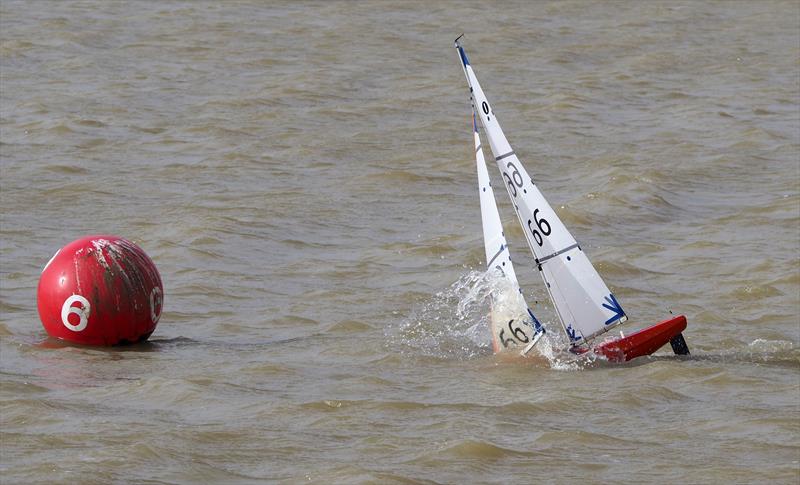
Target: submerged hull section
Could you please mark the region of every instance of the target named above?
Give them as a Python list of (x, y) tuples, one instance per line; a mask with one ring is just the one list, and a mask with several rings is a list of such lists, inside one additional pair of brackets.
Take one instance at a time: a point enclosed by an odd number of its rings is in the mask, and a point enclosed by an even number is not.
[[(688, 354), (688, 349), (680, 333), (687, 328), (687, 321), (685, 316), (681, 315), (640, 330), (627, 336), (602, 343), (594, 347), (593, 351), (597, 354), (603, 356), (612, 362), (625, 362), (641, 356), (650, 355), (668, 343), (673, 343), (673, 349), (676, 354)], [(683, 343), (682, 349), (676, 348), (676, 341)]]

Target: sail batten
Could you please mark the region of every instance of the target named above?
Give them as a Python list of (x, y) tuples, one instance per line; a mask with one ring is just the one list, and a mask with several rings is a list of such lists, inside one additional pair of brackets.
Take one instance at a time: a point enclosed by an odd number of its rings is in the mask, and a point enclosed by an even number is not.
[[(463, 69), (472, 94), (474, 112), (480, 120), (498, 169), (502, 175), (511, 202), (551, 299), (571, 344), (580, 345), (624, 322), (627, 317), (617, 299), (610, 291), (574, 238), (534, 183), (506, 138), (494, 113), (478, 81), (462, 47), (456, 42)], [(476, 146), (480, 143), (476, 137)]]
[(536, 262), (539, 266), (547, 262), (547, 261), (568, 251), (579, 248), (579, 245), (576, 243), (570, 246), (539, 259), (536, 259)]
[(503, 159), (512, 155), (515, 155), (515, 153), (516, 152), (512, 151), (511, 152), (501, 155), (495, 158), (496, 161), (499, 161)]

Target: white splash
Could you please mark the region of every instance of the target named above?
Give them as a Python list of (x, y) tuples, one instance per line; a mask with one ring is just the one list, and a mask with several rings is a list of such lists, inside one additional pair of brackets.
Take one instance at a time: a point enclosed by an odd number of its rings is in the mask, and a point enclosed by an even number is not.
[[(473, 270), (464, 275), (448, 287), (413, 308), (407, 319), (395, 324), (389, 324), (384, 331), (387, 345), (394, 350), (405, 354), (464, 360), (492, 355), (490, 324), (490, 312), (494, 311), (523, 316), (528, 312), (524, 301), (517, 288), (512, 288), (508, 280), (494, 271), (482, 272)], [(560, 370), (577, 370), (586, 366), (585, 359), (578, 360), (564, 354), (565, 343), (561, 341), (554, 325), (543, 322), (548, 331), (527, 358), (513, 359), (523, 365), (527, 362), (544, 362), (552, 368)]]

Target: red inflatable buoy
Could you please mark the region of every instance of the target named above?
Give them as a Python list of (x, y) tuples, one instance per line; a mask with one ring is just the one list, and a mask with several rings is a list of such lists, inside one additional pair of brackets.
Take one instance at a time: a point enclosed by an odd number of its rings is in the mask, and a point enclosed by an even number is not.
[(83, 345), (112, 345), (144, 341), (152, 334), (161, 315), (163, 304), (163, 288), (160, 276), (153, 262), (140, 247), (125, 239), (113, 236), (99, 235), (81, 238), (60, 249), (46, 265), (40, 277), (37, 294), (38, 311), (43, 325), (50, 336)]

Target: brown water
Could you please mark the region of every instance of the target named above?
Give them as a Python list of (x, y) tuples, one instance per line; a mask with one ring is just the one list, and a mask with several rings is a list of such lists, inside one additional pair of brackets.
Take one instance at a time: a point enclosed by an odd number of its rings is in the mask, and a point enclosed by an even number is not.
[[(3, 0), (0, 4), (0, 242), (0, 482), (5, 483), (388, 483), (407, 482), (454, 483), (799, 483), (800, 464), (800, 6), (797, 2), (336, 2), (267, 4), (260, 2), (56, 2)], [(513, 363), (492, 356), (479, 278), (483, 255), (467, 89), (452, 40), (462, 32), (469, 57), (516, 152), (630, 314), (629, 330), (684, 312), (691, 358), (677, 359), (667, 351), (624, 365), (573, 365), (537, 358)], [(38, 321), (35, 299), (39, 273), (54, 251), (74, 239), (93, 232), (117, 234), (140, 243), (159, 267), (165, 286), (165, 311), (149, 345), (97, 350), (51, 344)], [(526, 298), (554, 336), (559, 328), (504, 193), (497, 194)]]

